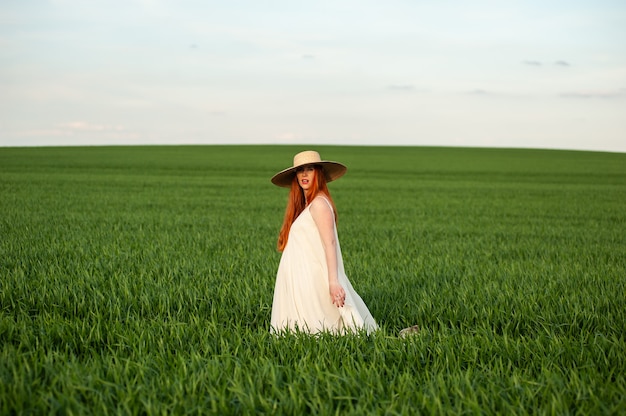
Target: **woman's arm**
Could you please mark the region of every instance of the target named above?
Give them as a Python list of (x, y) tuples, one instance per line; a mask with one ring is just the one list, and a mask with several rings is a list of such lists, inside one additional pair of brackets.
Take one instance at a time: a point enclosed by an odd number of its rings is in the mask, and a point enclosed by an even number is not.
[(323, 245), (328, 269), (329, 291), (332, 301), (336, 306), (340, 307), (344, 306), (345, 298), (345, 291), (339, 283), (338, 278), (337, 242), (335, 235), (334, 213), (326, 201), (321, 198), (315, 198), (310, 207), (310, 212), (319, 231)]

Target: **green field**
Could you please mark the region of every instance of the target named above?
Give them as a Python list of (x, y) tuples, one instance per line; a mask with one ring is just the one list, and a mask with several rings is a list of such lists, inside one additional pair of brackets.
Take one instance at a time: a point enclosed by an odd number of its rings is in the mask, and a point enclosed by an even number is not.
[[(276, 338), (268, 333), (275, 274), (280, 256), (275, 247), (287, 193), (268, 182), (272, 174), (290, 165), (293, 154), (306, 148), (281, 146), (0, 148), (0, 414), (249, 414), (253, 413), (314, 414), (617, 414), (626, 412), (626, 154), (573, 151), (378, 147), (317, 147), (323, 158), (344, 162), (349, 168), (347, 176), (329, 185), (339, 212), (338, 228), (347, 274), (382, 328), (372, 335), (310, 336), (294, 334)], [(405, 340), (397, 337), (399, 329), (418, 323), (422, 332)]]

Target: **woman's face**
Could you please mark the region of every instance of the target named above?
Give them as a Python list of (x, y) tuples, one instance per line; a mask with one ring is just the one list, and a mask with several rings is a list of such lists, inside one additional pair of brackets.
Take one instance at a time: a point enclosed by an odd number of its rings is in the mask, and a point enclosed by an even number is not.
[(299, 184), (302, 189), (306, 191), (310, 188), (312, 184), (315, 179), (315, 169), (314, 165), (310, 164), (311, 165), (305, 165), (297, 168), (296, 172), (296, 176)]

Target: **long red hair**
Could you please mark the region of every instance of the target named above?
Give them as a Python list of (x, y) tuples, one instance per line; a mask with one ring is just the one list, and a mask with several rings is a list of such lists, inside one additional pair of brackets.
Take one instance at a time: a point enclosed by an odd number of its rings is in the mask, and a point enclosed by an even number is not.
[(279, 234), (277, 246), (278, 251), (282, 252), (287, 244), (290, 229), (293, 223), (311, 201), (319, 195), (323, 195), (328, 199), (332, 206), (335, 217), (335, 221), (337, 221), (337, 213), (335, 205), (330, 195), (327, 185), (327, 181), (323, 170), (321, 166), (315, 164), (315, 176), (311, 187), (305, 193), (298, 183), (297, 175), (294, 175), (291, 186), (287, 204), (283, 223)]

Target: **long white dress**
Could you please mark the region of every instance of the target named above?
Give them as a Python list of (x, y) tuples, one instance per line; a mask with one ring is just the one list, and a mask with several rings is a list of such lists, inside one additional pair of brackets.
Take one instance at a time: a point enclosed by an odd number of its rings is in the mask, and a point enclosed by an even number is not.
[[(285, 330), (297, 330), (310, 333), (326, 331), (337, 333), (353, 332), (364, 328), (368, 333), (379, 328), (366, 305), (354, 289), (345, 273), (336, 227), (334, 227), (337, 244), (338, 279), (346, 294), (344, 307), (338, 307), (332, 303), (329, 291), (328, 272), (325, 254), (320, 234), (310, 212), (309, 204), (293, 223), (289, 233), (288, 240), (280, 261), (276, 279), (271, 318), (272, 331), (276, 333)], [(322, 199), (332, 208), (326, 197)]]

